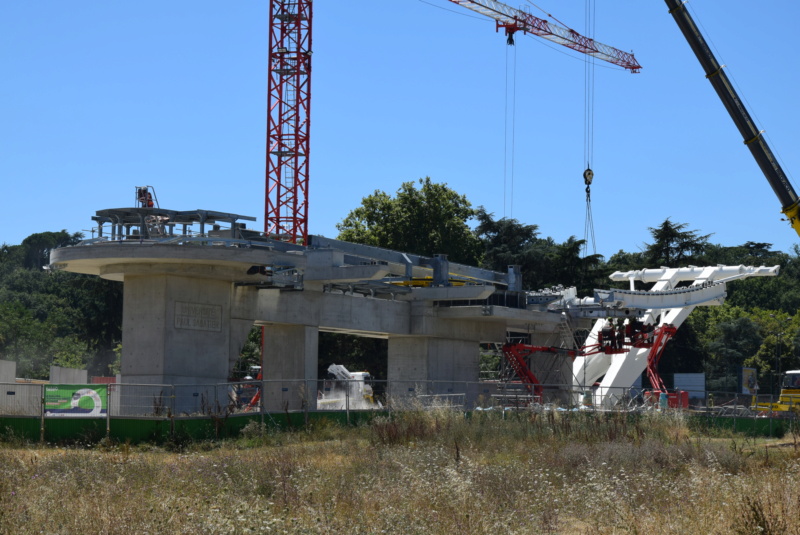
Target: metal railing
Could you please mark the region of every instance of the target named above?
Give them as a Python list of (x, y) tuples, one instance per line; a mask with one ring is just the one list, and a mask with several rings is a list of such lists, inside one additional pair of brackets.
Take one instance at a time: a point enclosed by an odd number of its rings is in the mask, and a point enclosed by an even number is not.
[(481, 410), (517, 410), (532, 407), (546, 407), (560, 410), (641, 411), (681, 408), (718, 416), (759, 417), (793, 416), (793, 408), (780, 414), (766, 408), (779, 400), (777, 395), (750, 395), (725, 392), (691, 392), (682, 398), (651, 395), (639, 388), (611, 389), (600, 392), (597, 388), (580, 390), (570, 385), (551, 384), (543, 386), (541, 395), (536, 395), (523, 384), (493, 381), (470, 382), (440, 381), (370, 381), (311, 380), (279, 381), (265, 380), (230, 383), (185, 385), (116, 383), (91, 385), (68, 385), (25, 383), (0, 383), (0, 416), (29, 416), (46, 418), (89, 417), (131, 417), (164, 418), (306, 411), (387, 411), (449, 409), (466, 411)]

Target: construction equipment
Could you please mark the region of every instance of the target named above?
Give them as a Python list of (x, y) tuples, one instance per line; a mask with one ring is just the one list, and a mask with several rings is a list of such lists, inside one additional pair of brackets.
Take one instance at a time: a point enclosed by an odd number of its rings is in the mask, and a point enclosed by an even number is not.
[(525, 384), (527, 390), (533, 394), (535, 401), (541, 402), (543, 388), (540, 382), (526, 362), (525, 358), (536, 352), (538, 352), (540, 348), (523, 344), (507, 344), (502, 347), (503, 355), (522, 383)]
[(706, 75), (743, 137), (744, 143), (749, 149), (780, 202), (782, 209), (792, 227), (800, 236), (800, 204), (798, 196), (785, 173), (762, 135), (763, 131), (758, 129), (720, 64), (706, 42), (682, 0), (665, 0), (669, 10), (700, 63)]
[[(680, 326), (697, 306), (722, 305), (726, 295), (726, 284), (736, 280), (757, 276), (777, 276), (780, 267), (719, 266), (648, 269), (612, 273), (610, 279), (616, 282), (629, 282), (630, 289), (596, 290), (594, 298), (577, 300), (573, 303), (555, 304), (551, 306), (574, 317), (598, 317), (586, 340), (584, 350), (576, 356), (573, 365), (573, 387), (576, 403), (588, 392), (592, 393), (594, 406), (609, 407), (617, 403), (641, 373), (657, 364), (670, 331)], [(632, 337), (626, 334), (622, 344), (610, 350), (589, 350), (604, 344), (605, 336), (600, 337), (605, 323), (602, 317), (619, 317), (627, 317), (643, 325), (633, 328)], [(634, 285), (636, 281), (653, 286), (645, 291), (637, 291)], [(662, 387), (654, 384), (654, 389)]]
[[(270, 0), (269, 63), (267, 104), (268, 112), (267, 125), (265, 217), (265, 231), (267, 235), (286, 241), (305, 244), (308, 238), (310, 121), (311, 97), (312, 17), (312, 0)], [(559, 26), (494, 0), (448, 0), (454, 3), (494, 19), (497, 31), (502, 27), (511, 45), (517, 31), (535, 35), (637, 73), (642, 68), (632, 54), (597, 42), (570, 29)]]
[(147, 210), (141, 210), (139, 214), (140, 222), (138, 232), (133, 236), (140, 239), (147, 239), (161, 237), (167, 234), (167, 230), (165, 224), (169, 221), (169, 217), (163, 214), (157, 212), (160, 208), (154, 186), (148, 185), (135, 187), (135, 207)]
[(451, 2), (496, 20), (496, 30), (504, 29), (509, 46), (514, 44), (513, 35), (518, 31), (538, 36), (566, 47), (599, 59), (622, 67), (632, 73), (640, 72), (641, 66), (632, 54), (598, 42), (571, 29), (562, 27), (544, 19), (537, 18), (529, 13), (494, 0), (448, 0)]
[(328, 378), (323, 389), (318, 396), (317, 405), (320, 410), (341, 410), (346, 408), (355, 409), (369, 408), (376, 405), (372, 384), (372, 378), (369, 372), (350, 372), (344, 365), (332, 364), (328, 367)]
[(652, 388), (660, 393), (668, 391), (658, 371), (658, 364), (665, 348), (666, 344), (676, 333), (678, 329), (673, 325), (667, 324), (659, 327), (655, 330), (655, 335), (652, 343), (652, 347), (648, 355), (648, 362), (646, 372)]
[(761, 413), (768, 413), (779, 416), (794, 414), (800, 407), (800, 370), (792, 370), (786, 372), (783, 378), (781, 390), (778, 402), (774, 403), (758, 403), (754, 396), (754, 402), (751, 408)]
[(310, 129), (312, 30), (312, 0), (270, 0), (269, 63), (268, 75), (265, 220), (265, 232), (270, 236), (294, 243), (307, 243), (308, 229), (309, 135)]
[[(528, 360), (538, 353), (549, 353), (569, 357), (573, 362), (577, 356), (585, 357), (601, 353), (606, 355), (625, 354), (634, 349), (648, 350), (646, 372), (653, 390), (646, 393), (646, 397), (657, 402), (662, 393), (668, 395), (669, 406), (674, 408), (679, 407), (684, 408), (688, 407), (688, 397), (680, 393), (669, 393), (658, 371), (658, 364), (668, 341), (676, 334), (677, 328), (669, 323), (653, 329), (652, 325), (643, 325), (638, 322), (628, 323), (614, 332), (610, 326), (610, 322), (605, 322), (610, 328), (604, 328), (598, 335), (598, 343), (586, 345), (577, 350), (548, 346), (536, 346), (525, 344), (507, 344), (502, 347), (503, 355), (518, 378), (534, 396), (534, 401), (542, 402), (543, 386), (531, 369)], [(681, 396), (686, 397), (685, 402)]]

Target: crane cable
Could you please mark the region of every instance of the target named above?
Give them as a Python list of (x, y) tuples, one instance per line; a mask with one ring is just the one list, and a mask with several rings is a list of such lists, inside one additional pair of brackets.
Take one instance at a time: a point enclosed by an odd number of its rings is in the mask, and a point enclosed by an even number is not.
[[(586, 209), (583, 252), (583, 259), (589, 255), (589, 247), (592, 246), (592, 255), (596, 255), (596, 244), (591, 206), (591, 185), (594, 174), (591, 168), (591, 161), (593, 157), (594, 111), (594, 76), (595, 58), (589, 55), (585, 55), (584, 63), (585, 71), (584, 118), (584, 159), (586, 163), (586, 168), (583, 174), (586, 196)], [(585, 19), (588, 37), (594, 38), (594, 0), (586, 0)]]
[[(506, 206), (509, 207), (508, 219), (513, 218), (514, 182), (515, 144), (516, 90), (516, 47), (514, 47), (513, 52), (511, 71), (511, 87), (509, 91), (509, 46), (507, 46), (505, 67), (506, 71), (505, 84), (504, 135), (504, 163), (503, 178), (504, 182), (503, 217), (506, 218)], [(507, 176), (509, 172), (510, 165), (510, 194), (506, 200), (507, 182)], [(511, 117), (510, 138), (510, 152), (509, 148), (509, 92), (510, 94)], [(513, 40), (509, 35), (508, 45), (513, 46)]]

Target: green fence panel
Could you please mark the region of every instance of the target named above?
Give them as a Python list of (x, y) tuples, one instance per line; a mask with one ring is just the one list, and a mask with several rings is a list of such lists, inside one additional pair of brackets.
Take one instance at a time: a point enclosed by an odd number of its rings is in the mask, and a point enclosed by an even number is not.
[(161, 443), (168, 439), (171, 434), (171, 421), (163, 419), (119, 418), (112, 418), (110, 426), (110, 437), (116, 441), (133, 443), (148, 442)]
[(106, 436), (106, 418), (46, 418), (44, 424), (44, 438), (45, 442), (67, 442), (94, 443), (99, 441)]
[(40, 440), (41, 422), (40, 418), (36, 417), (16, 417), (10, 416), (8, 417), (0, 417), (0, 439), (10, 441), (19, 440), (35, 442)]
[[(307, 412), (300, 411), (287, 413), (252, 413), (231, 415), (227, 417), (176, 417), (171, 419), (138, 417), (113, 417), (110, 421), (110, 437), (120, 442), (138, 443), (143, 442), (162, 443), (169, 440), (200, 440), (233, 439), (240, 437), (243, 428), (251, 422), (263, 422), (269, 427), (285, 431), (303, 429), (308, 425), (361, 425), (369, 422), (376, 417), (391, 414), (386, 411), (363, 411), (337, 412), (329, 411)], [(723, 429), (748, 435), (780, 437), (789, 432), (796, 421), (777, 418), (766, 418), (718, 416), (701, 413), (686, 413), (691, 428), (701, 432), (714, 429)], [(99, 441), (106, 436), (107, 418), (81, 418), (59, 417), (44, 419), (44, 440), (52, 443), (69, 442), (90, 443)], [(11, 440), (20, 439), (33, 442), (40, 441), (41, 417), (5, 416), (0, 418), (0, 439)], [(619, 418), (620, 415), (586, 412), (561, 414), (575, 421), (602, 418)], [(525, 417), (516, 413), (507, 414), (468, 413), (469, 417), (482, 419), (492, 417)], [(625, 415), (627, 422), (632, 424), (643, 415), (631, 413)]]
[(701, 414), (697, 414), (690, 417), (690, 424), (692, 428), (704, 430), (717, 429), (723, 429), (752, 436), (783, 437), (786, 432), (790, 421), (778, 418), (735, 417), (731, 416), (712, 416)]

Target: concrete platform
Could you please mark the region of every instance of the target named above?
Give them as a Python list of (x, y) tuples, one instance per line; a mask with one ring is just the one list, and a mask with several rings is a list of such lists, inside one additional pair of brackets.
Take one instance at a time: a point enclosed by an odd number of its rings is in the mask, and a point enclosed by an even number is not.
[[(520, 274), (514, 266), (506, 274), (450, 263), (442, 256), (431, 258), (314, 237), (307, 248), (217, 227), (207, 234), (166, 235), (155, 239), (141, 239), (142, 233), (119, 227), (114, 232), (115, 239), (99, 238), (51, 252), (51, 268), (99, 276), (124, 283), (123, 342), (121, 380), (125, 383), (170, 384), (212, 384), (226, 381), (253, 324), (265, 327), (263, 378), (316, 381), (318, 332), (325, 331), (386, 338), (389, 342), (389, 380), (477, 380), (480, 342), (504, 343), (509, 331), (531, 333), (535, 342), (552, 344), (559, 334), (560, 315), (546, 312), (544, 306), (528, 306), (519, 286)], [(264, 395), (269, 404), (297, 408), (298, 401), (283, 399), (277, 392)], [(114, 219), (113, 210), (104, 210), (102, 218)], [(424, 287), (411, 283), (425, 279)]]

